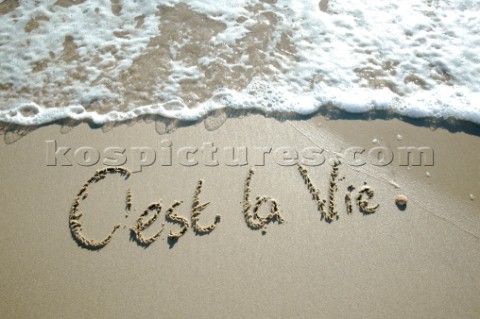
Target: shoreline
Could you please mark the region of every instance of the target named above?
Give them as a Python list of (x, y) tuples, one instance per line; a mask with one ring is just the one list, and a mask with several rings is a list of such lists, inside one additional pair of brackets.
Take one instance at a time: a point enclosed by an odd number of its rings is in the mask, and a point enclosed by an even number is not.
[(221, 126), (227, 119), (234, 119), (258, 115), (283, 121), (299, 121), (310, 120), (320, 117), (333, 121), (381, 121), (394, 120), (403, 122), (416, 127), (428, 128), (433, 131), (440, 129), (453, 133), (460, 132), (475, 136), (480, 136), (480, 125), (474, 122), (451, 117), (447, 118), (423, 117), (412, 117), (396, 113), (392, 111), (375, 110), (359, 113), (355, 113), (349, 112), (336, 108), (329, 103), (311, 114), (300, 114), (284, 112), (277, 112), (267, 113), (261, 110), (251, 109), (240, 110), (236, 109), (228, 109), (224, 108), (210, 111), (199, 119), (187, 120), (165, 117), (158, 114), (148, 114), (136, 115), (135, 118), (118, 121), (113, 121), (102, 123), (96, 123), (90, 119), (77, 120), (69, 117), (38, 125), (26, 125), (0, 120), (0, 134), (3, 135), (7, 132), (13, 133), (18, 132), (24, 132), (25, 135), (40, 128), (51, 126), (62, 126), (61, 133), (67, 133), (74, 128), (80, 125), (87, 125), (93, 129), (100, 129), (105, 132), (107, 132), (117, 127), (126, 126), (132, 126), (138, 123), (150, 123), (155, 122), (157, 132), (161, 135), (169, 133), (168, 129), (173, 130), (178, 127), (182, 127), (196, 125), (205, 125), (206, 130), (215, 130)]

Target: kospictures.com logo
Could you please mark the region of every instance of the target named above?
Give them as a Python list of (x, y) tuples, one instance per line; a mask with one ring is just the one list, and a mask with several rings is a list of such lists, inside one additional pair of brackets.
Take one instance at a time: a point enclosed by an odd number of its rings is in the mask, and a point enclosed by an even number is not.
[(217, 147), (214, 142), (205, 142), (200, 146), (182, 146), (176, 147), (169, 139), (163, 139), (156, 148), (145, 146), (124, 147), (120, 146), (111, 146), (100, 149), (89, 146), (82, 146), (75, 148), (61, 145), (55, 140), (46, 140), (46, 166), (92, 166), (101, 163), (106, 166), (115, 166), (128, 165), (132, 172), (141, 172), (142, 168), (154, 165), (167, 166), (195, 166), (199, 165), (208, 166), (264, 166), (270, 164), (274, 164), (282, 166), (293, 166), (298, 164), (306, 166), (319, 166), (326, 163), (332, 165), (336, 159), (341, 159), (343, 163), (352, 166), (361, 166), (369, 164), (376, 166), (396, 165), (403, 166), (434, 166), (434, 152), (432, 148), (427, 146), (407, 146), (391, 149), (384, 146), (377, 146), (369, 149), (353, 146), (337, 152), (332, 152), (320, 147), (307, 147), (300, 149), (290, 146), (271, 147), (265, 146), (248, 147), (244, 146), (229, 146)]

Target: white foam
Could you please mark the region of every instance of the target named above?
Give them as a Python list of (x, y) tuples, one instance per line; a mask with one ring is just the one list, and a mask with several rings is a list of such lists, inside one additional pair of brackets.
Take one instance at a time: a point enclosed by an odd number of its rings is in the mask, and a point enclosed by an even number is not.
[[(67, 7), (55, 5), (56, 0), (39, 3), (21, 1), (18, 7), (2, 16), (0, 20), (0, 99), (0, 121), (24, 125), (39, 125), (66, 118), (97, 123), (128, 120), (142, 115), (153, 114), (184, 120), (196, 120), (219, 108), (256, 109), (266, 113), (281, 112), (311, 115), (327, 103), (348, 112), (357, 113), (384, 110), (411, 117), (455, 118), (480, 124), (480, 13), (480, 1), (403, 1), (329, 0), (327, 12), (321, 12), (317, 1), (294, 1), (280, 0), (275, 4), (264, 4), (251, 0), (224, 3), (212, 0), (188, 1), (190, 11), (207, 15), (208, 19), (223, 23), (226, 27), (199, 45), (214, 47), (209, 53), (196, 57), (196, 64), (177, 58), (189, 40), (188, 33), (182, 42), (168, 47), (171, 57), (163, 67), (168, 68), (168, 79), (158, 79), (151, 100), (147, 105), (125, 100), (126, 89), (119, 79), (148, 49), (148, 42), (159, 35), (159, 6), (175, 6), (179, 1), (159, 1), (155, 5), (150, 1), (121, 0), (122, 9), (117, 17), (109, 3), (88, 1)], [(208, 79), (207, 71), (216, 64), (223, 64), (232, 75), (234, 82), (249, 72), (254, 74), (243, 87), (231, 86), (224, 75), (224, 86), (212, 89), (208, 97), (193, 105), (181, 97), (182, 84), (188, 82), (202, 89)], [(262, 52), (251, 50), (246, 41), (253, 36), (250, 29), (259, 26), (271, 29)], [(75, 51), (78, 55), (73, 61), (62, 61), (64, 43), (69, 37), (77, 47)], [(87, 108), (91, 102), (102, 99), (117, 101), (117, 105), (100, 111)], [(58, 96), (68, 96), (69, 105), (58, 104), (47, 105), (47, 101), (62, 101)], [(293, 47), (290, 51), (278, 47), (286, 36)], [(28, 33), (25, 28), (31, 25), (34, 17), (38, 26)], [(252, 57), (265, 59), (256, 65), (249, 64)], [(276, 18), (273, 26), (268, 14)], [(241, 72), (234, 73), (235, 67), (243, 68)], [(147, 91), (137, 95), (145, 97)], [(39, 66), (46, 61), (46, 67)]]

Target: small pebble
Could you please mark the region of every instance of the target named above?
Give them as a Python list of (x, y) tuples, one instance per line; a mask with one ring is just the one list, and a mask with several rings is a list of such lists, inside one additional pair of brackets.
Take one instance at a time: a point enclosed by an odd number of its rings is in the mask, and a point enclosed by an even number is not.
[(372, 140), (373, 145), (374, 144), (378, 144), (379, 143), (378, 138), (377, 140), (376, 138)]
[(432, 176), (431, 175), (427, 170), (426, 175), (428, 177)]
[(404, 195), (402, 194), (400, 194), (396, 196), (395, 201), (396, 205), (401, 206), (406, 206), (407, 202), (408, 202), (408, 198)]
[(472, 194), (469, 195), (470, 200), (472, 200), (472, 202), (475, 198), (476, 197)]
[(397, 134), (396, 139), (399, 141), (403, 140), (403, 136), (399, 134)]

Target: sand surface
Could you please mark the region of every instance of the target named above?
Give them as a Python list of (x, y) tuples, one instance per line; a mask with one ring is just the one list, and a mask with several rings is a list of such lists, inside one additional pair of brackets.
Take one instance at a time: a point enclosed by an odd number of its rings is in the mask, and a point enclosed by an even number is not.
[[(69, 131), (56, 124), (41, 128), (10, 144), (0, 144), (0, 177), (2, 184), (0, 191), (0, 309), (4, 318), (126, 318), (130, 317), (201, 318), (478, 318), (479, 312), (480, 275), (478, 271), (480, 227), (480, 138), (470, 132), (453, 132), (440, 128), (435, 131), (396, 120), (327, 120), (319, 116), (304, 121), (278, 120), (257, 115), (250, 115), (246, 118), (230, 118), (217, 130), (207, 130), (203, 123), (180, 127), (169, 134), (157, 135), (154, 123), (138, 123), (133, 126), (123, 125), (105, 132), (82, 124)], [(341, 163), (335, 183), (338, 188), (334, 196), (338, 218), (329, 223), (323, 220), (296, 165), (279, 166), (269, 154), (264, 165), (227, 166), (220, 156), (218, 166), (208, 166), (198, 151), (199, 165), (182, 167), (174, 153), (184, 146), (199, 147), (209, 142), (220, 148), (246, 146), (248, 152), (258, 147), (305, 149), (309, 147), (324, 148), (325, 164), (313, 167), (305, 166), (313, 183), (320, 191), (320, 197), (328, 200), (331, 169), (327, 162), (350, 146), (398, 148), (428, 146), (434, 150), (434, 166), (399, 166), (397, 157), (387, 166), (366, 165), (359, 167)], [(69, 226), (69, 213), (73, 202), (83, 184), (105, 165), (82, 166), (72, 160), (72, 166), (48, 166), (48, 140), (55, 140), (58, 147), (70, 147), (72, 151), (87, 146), (102, 150), (108, 147), (150, 147), (157, 152), (156, 162), (127, 178), (111, 173), (104, 179), (88, 186), (88, 197), (81, 202), (83, 235), (94, 240), (103, 240), (118, 223), (119, 227), (106, 247), (96, 250), (83, 249), (73, 238)], [(184, 201), (175, 212), (189, 220), (198, 180), (203, 180), (199, 203), (212, 202), (201, 213), (199, 221), (203, 227), (213, 223), (216, 215), (222, 215), (217, 227), (207, 235), (196, 235), (192, 227), (174, 243), (168, 240), (168, 233), (180, 231), (180, 226), (165, 219), (165, 211), (176, 200)], [(251, 166), (255, 168), (250, 185), (250, 200), (265, 195), (275, 200), (284, 223), (274, 219), (264, 229), (254, 230), (248, 227), (243, 214), (245, 179)], [(161, 200), (163, 209), (157, 220), (143, 232), (147, 238), (164, 229), (159, 238), (147, 247), (139, 246), (129, 231), (150, 204)], [(363, 215), (354, 201), (364, 181), (375, 191), (369, 205), (380, 204), (375, 213)], [(162, 165), (162, 144), (171, 141), (174, 156), (171, 166)], [(354, 185), (352, 214), (348, 214), (344, 200), (349, 185)], [(409, 199), (406, 210), (400, 210), (394, 203), (397, 194), (405, 194)], [(131, 193), (131, 211), (125, 209), (128, 189)], [(259, 208), (258, 215), (267, 216), (270, 205)], [(133, 170), (130, 156), (123, 166)], [(215, 119), (209, 119), (210, 127), (215, 127)]]

